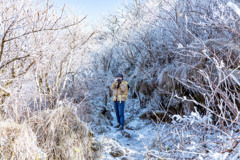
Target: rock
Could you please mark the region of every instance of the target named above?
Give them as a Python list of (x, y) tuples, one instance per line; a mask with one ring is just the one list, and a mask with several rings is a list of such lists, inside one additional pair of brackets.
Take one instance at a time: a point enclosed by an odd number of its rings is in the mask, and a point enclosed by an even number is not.
[(119, 157), (124, 155), (124, 152), (121, 150), (117, 148), (112, 147), (112, 151), (109, 153), (114, 157)]
[(149, 112), (146, 112), (140, 115), (141, 120), (142, 119), (149, 119), (150, 117)]
[(125, 138), (130, 138), (131, 136), (129, 135), (131, 134), (125, 131), (121, 131), (122, 136), (127, 137)]
[(113, 126), (113, 124), (114, 123), (110, 122), (110, 126)]
[(171, 123), (172, 119), (170, 118), (168, 114), (164, 114), (167, 112), (158, 110), (156, 111), (148, 111), (144, 113), (139, 117), (142, 119), (148, 119), (156, 121), (154, 122), (160, 121), (164, 122)]
[(94, 119), (98, 122), (95, 122), (99, 125), (110, 125), (110, 123), (111, 121), (104, 115), (100, 112), (98, 112), (98, 114), (94, 116), (98, 116)]
[(143, 128), (144, 127), (144, 123), (143, 125), (142, 121), (138, 118), (134, 120), (127, 124), (126, 129), (133, 130), (138, 130)]
[(134, 129), (130, 126), (126, 126), (125, 128), (129, 130), (136, 130)]
[(91, 149), (96, 152), (101, 150), (102, 148), (101, 143), (97, 142), (99, 141), (94, 140), (92, 143)]
[(101, 112), (107, 119), (112, 120), (113, 120), (113, 116), (112, 116), (110, 111), (105, 108), (107, 107), (103, 107), (103, 110), (102, 108)]
[(100, 134), (104, 133), (109, 131), (110, 129), (104, 126), (99, 126), (101, 127), (97, 128), (97, 132)]
[(133, 121), (135, 117), (133, 116), (126, 118), (125, 123), (123, 124), (127, 125)]

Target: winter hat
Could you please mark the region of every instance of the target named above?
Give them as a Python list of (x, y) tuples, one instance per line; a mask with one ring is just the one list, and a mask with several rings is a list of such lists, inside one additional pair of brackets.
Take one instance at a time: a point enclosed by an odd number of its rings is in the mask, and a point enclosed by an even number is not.
[(118, 77), (122, 77), (123, 80), (123, 75), (119, 73), (115, 76)]

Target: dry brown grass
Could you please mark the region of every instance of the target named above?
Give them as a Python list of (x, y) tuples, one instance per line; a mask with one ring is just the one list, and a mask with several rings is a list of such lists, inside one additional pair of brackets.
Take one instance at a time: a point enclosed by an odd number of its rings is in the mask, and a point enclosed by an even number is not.
[(34, 159), (39, 158), (44, 159), (46, 156), (42, 149), (37, 146), (37, 138), (35, 134), (30, 127), (26, 123), (20, 124), (18, 124), (11, 120), (7, 120), (5, 121), (1, 121), (0, 124), (0, 159), (4, 159), (2, 160), (9, 159), (13, 160), (18, 159)]
[(76, 110), (70, 107), (61, 106), (53, 110), (39, 111), (32, 115), (32, 117), (21, 124), (19, 124), (11, 120), (0, 121), (0, 160), (11, 159), (23, 160), (28, 159), (38, 159), (79, 160), (88, 160), (99, 159), (100, 155), (100, 145), (96, 143), (94, 139), (93, 134), (88, 128), (87, 124), (81, 121), (79, 117), (76, 113)]
[(53, 158), (54, 159), (77, 159), (81, 160), (88, 159), (88, 160), (93, 159), (97, 159), (99, 152), (93, 151), (92, 147), (94, 143), (93, 135), (86, 124), (80, 120), (73, 108), (63, 106), (53, 110), (48, 110), (44, 112), (40, 115), (37, 115), (31, 118), (31, 123), (32, 127), (37, 135), (39, 144), (47, 153), (49, 159)]

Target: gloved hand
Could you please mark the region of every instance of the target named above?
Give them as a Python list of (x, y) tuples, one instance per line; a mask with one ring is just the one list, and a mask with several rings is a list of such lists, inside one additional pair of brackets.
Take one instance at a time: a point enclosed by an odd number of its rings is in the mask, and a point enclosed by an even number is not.
[(118, 85), (117, 86), (117, 90), (119, 88), (122, 81), (120, 80), (122, 79), (117, 79)]
[(122, 80), (121, 82), (121, 79), (117, 79), (119, 85), (120, 83), (121, 85)]

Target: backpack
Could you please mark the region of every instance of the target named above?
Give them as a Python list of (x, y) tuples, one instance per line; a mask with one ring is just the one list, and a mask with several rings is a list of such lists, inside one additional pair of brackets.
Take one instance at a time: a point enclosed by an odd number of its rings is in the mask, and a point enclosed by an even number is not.
[(126, 83), (127, 87), (127, 89), (124, 93), (123, 91), (123, 95), (122, 95), (126, 100), (128, 96), (128, 92), (130, 87), (127, 81), (122, 82), (125, 83)]

